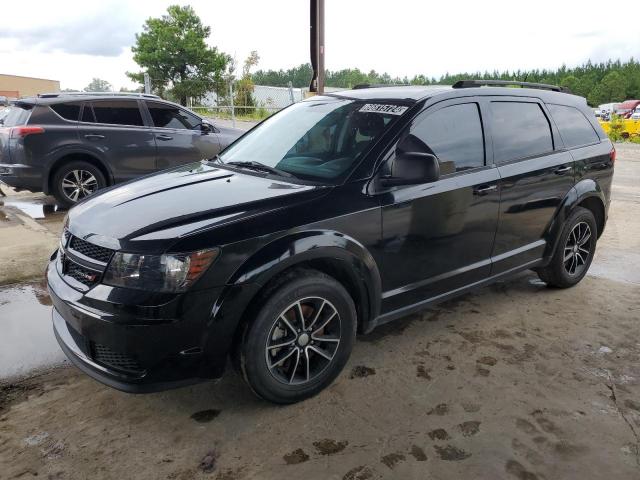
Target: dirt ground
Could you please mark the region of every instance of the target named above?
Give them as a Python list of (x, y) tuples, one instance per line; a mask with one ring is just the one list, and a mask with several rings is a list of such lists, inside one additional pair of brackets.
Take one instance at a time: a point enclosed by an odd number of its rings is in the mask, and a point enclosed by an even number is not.
[(567, 290), (549, 289), (530, 272), (385, 326), (359, 339), (345, 371), (325, 392), (301, 404), (279, 408), (256, 399), (231, 370), (224, 380), (162, 393), (134, 396), (107, 389), (69, 366), (0, 387), (0, 478), (100, 479), (123, 478), (150, 479), (268, 479), (293, 478), (361, 480), (382, 478), (453, 479), (640, 479), (640, 147), (620, 146), (610, 218), (589, 276), (577, 287)]

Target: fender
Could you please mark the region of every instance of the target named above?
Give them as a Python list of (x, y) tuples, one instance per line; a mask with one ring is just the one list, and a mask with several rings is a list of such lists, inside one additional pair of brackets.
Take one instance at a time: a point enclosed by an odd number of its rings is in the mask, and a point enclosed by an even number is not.
[(560, 234), (566, 220), (574, 209), (587, 198), (593, 197), (598, 199), (601, 203), (606, 213), (606, 201), (604, 193), (598, 183), (592, 179), (583, 179), (577, 183), (568, 191), (550, 224), (545, 235), (547, 242), (547, 246), (544, 253), (545, 265), (554, 253)]
[(45, 194), (49, 194), (50, 173), (54, 165), (62, 158), (69, 155), (85, 155), (93, 158), (98, 161), (108, 174), (107, 177), (109, 184), (114, 184), (114, 178), (113, 173), (107, 162), (105, 162), (100, 153), (77, 145), (71, 146), (64, 146), (51, 152), (47, 155), (47, 159), (43, 168), (42, 183), (43, 181), (42, 190)]
[[(265, 285), (273, 278), (287, 269), (296, 265), (316, 260), (330, 260), (340, 262), (341, 270), (349, 276), (350, 282), (357, 289), (361, 307), (361, 327), (364, 332), (369, 329), (372, 319), (376, 318), (380, 311), (381, 285), (380, 275), (375, 261), (367, 249), (355, 239), (339, 232), (326, 230), (314, 230), (293, 233), (277, 239), (264, 246), (252, 255), (228, 280), (227, 285), (231, 287), (246, 284), (257, 284), (260, 288)], [(245, 307), (251, 299), (245, 299)]]

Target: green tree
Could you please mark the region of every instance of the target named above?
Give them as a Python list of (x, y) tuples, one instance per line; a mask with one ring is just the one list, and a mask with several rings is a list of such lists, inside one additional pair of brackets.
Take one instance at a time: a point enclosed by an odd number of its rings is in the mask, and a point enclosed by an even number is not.
[(564, 87), (569, 89), (572, 93), (576, 92), (579, 86), (579, 79), (573, 75), (568, 75), (561, 79), (560, 85)]
[(142, 33), (136, 34), (136, 44), (132, 47), (133, 59), (144, 71), (126, 73), (130, 78), (143, 85), (145, 72), (149, 74), (153, 91), (161, 95), (167, 93), (185, 106), (188, 96), (198, 99), (222, 85), (222, 76), (230, 60), (229, 56), (206, 44), (206, 40), (211, 34), (210, 27), (204, 26), (192, 7), (172, 5), (161, 18), (150, 18), (145, 22)]
[[(581, 65), (573, 67), (562, 66), (555, 70), (539, 69), (526, 70), (447, 73), (437, 78), (419, 73), (412, 78), (392, 78), (389, 74), (372, 71), (366, 73), (357, 69), (345, 69), (337, 71), (326, 70), (326, 86), (349, 88), (359, 83), (368, 83), (381, 84), (396, 83), (420, 85), (440, 84), (449, 85), (461, 79), (510, 80), (558, 84), (569, 87), (574, 94), (587, 98), (592, 107), (600, 103), (640, 97), (640, 63), (632, 58), (625, 62), (619, 60), (596, 63), (589, 61)], [(256, 85), (286, 86), (290, 80), (295, 87), (307, 88), (311, 77), (311, 67), (308, 63), (286, 70), (259, 70), (252, 75)]]
[(242, 76), (236, 84), (235, 90), (234, 104), (240, 107), (235, 110), (240, 114), (248, 114), (252, 113), (253, 108), (241, 108), (244, 107), (255, 107), (255, 101), (253, 97), (254, 85), (250, 71), (255, 66), (258, 64), (260, 58), (257, 51), (252, 51), (245, 61), (243, 67)]
[(597, 84), (588, 96), (588, 102), (592, 105), (597, 105), (612, 102), (617, 102), (625, 100), (627, 84), (626, 79), (617, 71), (612, 71), (603, 78), (601, 82)]
[(144, 91), (144, 87), (140, 87), (132, 89), (127, 88), (127, 87), (124, 86), (120, 88), (119, 92), (126, 93), (143, 93)]
[(84, 89), (85, 92), (107, 92), (112, 91), (112, 85), (108, 81), (98, 78), (93, 78), (92, 80)]

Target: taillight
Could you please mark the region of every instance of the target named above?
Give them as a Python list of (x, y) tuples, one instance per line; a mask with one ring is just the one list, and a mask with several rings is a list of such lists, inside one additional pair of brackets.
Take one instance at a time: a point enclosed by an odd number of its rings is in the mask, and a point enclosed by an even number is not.
[(609, 155), (612, 165), (615, 164), (616, 156), (616, 151), (615, 146), (612, 146), (612, 150), (611, 150)]
[(29, 135), (36, 134), (40, 134), (45, 132), (44, 128), (39, 126), (20, 126), (16, 127), (12, 127), (10, 130), (10, 138), (23, 138)]

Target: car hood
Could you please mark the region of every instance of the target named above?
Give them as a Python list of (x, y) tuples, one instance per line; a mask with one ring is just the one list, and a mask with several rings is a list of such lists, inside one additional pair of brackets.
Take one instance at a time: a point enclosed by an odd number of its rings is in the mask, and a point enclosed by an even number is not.
[(102, 191), (73, 207), (68, 214), (68, 229), (74, 235), (107, 248), (150, 253), (165, 251), (178, 239), (199, 231), (207, 230), (273, 211), (314, 198), (328, 191), (328, 187), (294, 184), (283, 180), (236, 172), (204, 162), (200, 162), (161, 172)]

